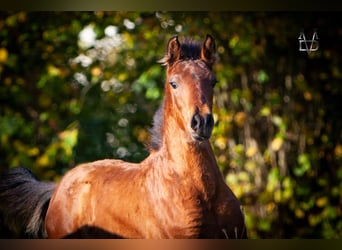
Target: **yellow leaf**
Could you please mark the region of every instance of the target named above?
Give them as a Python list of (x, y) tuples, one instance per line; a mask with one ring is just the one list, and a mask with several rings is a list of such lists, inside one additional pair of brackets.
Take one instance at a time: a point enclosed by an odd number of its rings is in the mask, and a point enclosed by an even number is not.
[(274, 198), (275, 202), (279, 203), (281, 201), (282, 197), (282, 195), (281, 190), (277, 189), (278, 190), (275, 190), (274, 194)]
[(226, 183), (230, 184), (228, 185), (233, 185), (238, 183), (238, 179), (236, 175), (236, 174), (229, 173), (229, 175), (228, 173), (225, 179)]
[(48, 166), (50, 161), (49, 162), (49, 157), (45, 154), (41, 156), (37, 159), (36, 164), (39, 166), (43, 166), (41, 167)]
[(318, 224), (321, 220), (319, 216), (311, 215), (310, 213), (308, 220), (309, 218), (309, 224), (310, 226), (314, 226)]
[(257, 153), (258, 149), (257, 147), (253, 146), (251, 147), (249, 147), (246, 151), (246, 153), (245, 153), (247, 157), (252, 157)]
[(249, 182), (250, 180), (249, 174), (247, 172), (243, 171), (242, 171), (237, 174), (239, 181), (244, 182)]
[(93, 67), (91, 70), (91, 74), (94, 76), (100, 76), (102, 73), (102, 71), (100, 67), (96, 66), (97, 67)]
[(146, 142), (148, 140), (149, 134), (147, 130), (142, 128), (138, 128), (134, 129), (134, 134), (137, 138), (139, 142)]
[(234, 120), (236, 124), (240, 127), (243, 127), (245, 123), (247, 116), (245, 112), (237, 112), (235, 115)]
[(251, 160), (247, 160), (244, 166), (247, 171), (249, 172), (253, 172), (255, 171), (257, 167), (256, 162)]
[(239, 41), (239, 36), (235, 34), (229, 42), (229, 44), (230, 48), (234, 48)]
[(273, 202), (266, 204), (266, 211), (270, 213), (274, 211), (273, 210), (276, 208), (276, 204)]
[(271, 143), (271, 149), (275, 151), (278, 151), (281, 147), (283, 143), (283, 138), (277, 137), (276, 139), (275, 137)]
[(328, 197), (321, 197), (316, 200), (316, 204), (318, 207), (322, 207), (326, 205), (328, 201), (327, 198)]
[(334, 153), (337, 159), (338, 159), (342, 158), (342, 146), (341, 144), (337, 144), (334, 150)]
[(312, 94), (310, 92), (306, 91), (305, 91), (303, 95), (304, 95), (305, 100), (310, 101), (312, 100)]
[(39, 154), (39, 149), (36, 147), (34, 147), (32, 148), (27, 151), (27, 154), (30, 156), (35, 156)]
[(215, 142), (215, 147), (216, 145), (219, 149), (223, 150), (225, 149), (227, 145), (226, 138), (222, 137), (218, 137), (215, 141), (214, 144)]
[(263, 107), (260, 111), (260, 115), (263, 116), (269, 116), (271, 113), (271, 109), (268, 107), (267, 106)]
[(8, 50), (7, 52), (6, 48), (0, 48), (0, 63), (2, 63), (6, 62), (6, 61), (8, 57)]
[(77, 143), (78, 135), (78, 128), (71, 128), (73, 129), (66, 130), (59, 133), (59, 139), (63, 141), (61, 142), (67, 147), (73, 148)]
[(61, 74), (61, 70), (53, 65), (48, 65), (47, 68), (48, 74), (52, 76), (59, 76)]
[(305, 213), (303, 212), (304, 211), (299, 208), (296, 208), (295, 211), (295, 216), (298, 218), (304, 218), (305, 217)]

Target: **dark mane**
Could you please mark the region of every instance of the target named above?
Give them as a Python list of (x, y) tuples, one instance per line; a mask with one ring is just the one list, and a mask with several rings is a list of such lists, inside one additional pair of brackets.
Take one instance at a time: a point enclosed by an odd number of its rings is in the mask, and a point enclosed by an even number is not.
[(160, 148), (162, 141), (162, 136), (163, 116), (163, 112), (164, 100), (156, 112), (153, 117), (153, 125), (151, 129), (149, 129), (150, 135), (150, 140), (147, 146), (150, 151), (153, 150), (157, 150)]
[[(181, 44), (180, 42), (180, 47), (181, 51), (180, 52), (180, 56), (179, 60), (194, 60), (201, 59), (201, 44), (188, 38), (185, 38), (183, 42)], [(160, 63), (164, 65), (167, 65), (170, 59), (170, 57), (167, 52), (164, 57), (158, 61)]]

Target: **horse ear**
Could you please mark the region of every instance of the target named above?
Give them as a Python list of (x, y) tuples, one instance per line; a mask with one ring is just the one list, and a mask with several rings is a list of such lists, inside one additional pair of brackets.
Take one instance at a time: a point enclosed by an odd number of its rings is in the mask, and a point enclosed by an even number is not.
[(173, 36), (169, 41), (167, 45), (166, 54), (159, 62), (163, 64), (163, 65), (167, 65), (171, 66), (175, 61), (179, 60), (181, 53), (180, 42), (179, 44), (178, 36)]
[(203, 44), (201, 50), (201, 59), (207, 63), (208, 65), (208, 66), (212, 67), (216, 60), (216, 54), (215, 56), (216, 51), (216, 47), (214, 38), (210, 35), (208, 34), (206, 37), (206, 39)]

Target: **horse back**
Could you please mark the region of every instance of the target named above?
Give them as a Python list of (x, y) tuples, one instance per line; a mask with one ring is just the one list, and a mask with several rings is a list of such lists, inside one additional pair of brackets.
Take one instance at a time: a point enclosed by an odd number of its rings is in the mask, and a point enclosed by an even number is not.
[[(65, 174), (52, 197), (47, 213), (46, 220), (46, 230), (50, 238), (58, 238), (67, 237), (72, 234), (77, 238), (81, 238), (85, 236), (85, 231), (89, 232), (92, 231), (107, 232), (115, 238), (119, 238), (123, 235), (129, 235), (132, 237), (140, 237), (134, 226), (129, 223), (133, 218), (125, 218), (124, 213), (128, 216), (134, 214), (131, 211), (136, 201), (141, 200), (141, 195), (139, 192), (142, 180), (142, 172), (137, 164), (124, 162), (120, 160), (101, 160), (93, 162), (79, 165)], [(78, 231), (80, 235), (75, 234)], [(85, 228), (91, 230), (84, 230)], [(89, 238), (98, 237), (94, 236)]]

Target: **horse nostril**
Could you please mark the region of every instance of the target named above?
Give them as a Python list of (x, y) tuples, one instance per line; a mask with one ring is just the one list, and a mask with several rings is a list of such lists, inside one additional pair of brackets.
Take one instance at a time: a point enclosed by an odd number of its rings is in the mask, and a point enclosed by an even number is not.
[(196, 113), (197, 114), (193, 115), (191, 122), (191, 127), (194, 131), (198, 132), (200, 130), (203, 125), (203, 119), (200, 115)]
[(214, 126), (214, 119), (212, 114), (210, 113), (206, 115), (205, 120), (205, 125), (210, 127)]
[(208, 126), (213, 126), (214, 124), (214, 118), (212, 114), (207, 114), (205, 117), (205, 124)]
[(200, 130), (204, 127), (209, 127), (207, 128), (213, 127), (214, 123), (213, 115), (210, 113), (204, 116), (204, 119), (200, 114), (196, 113), (197, 114), (193, 115), (191, 122), (191, 127), (194, 131), (198, 132)]
[(214, 120), (212, 114), (210, 113), (203, 116), (202, 117), (199, 113), (195, 113), (192, 118), (191, 121), (191, 128), (193, 129), (192, 136), (195, 139), (199, 141), (202, 141), (206, 139), (210, 138), (211, 134), (214, 124)]

